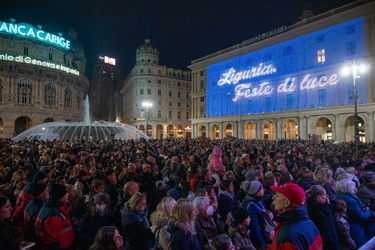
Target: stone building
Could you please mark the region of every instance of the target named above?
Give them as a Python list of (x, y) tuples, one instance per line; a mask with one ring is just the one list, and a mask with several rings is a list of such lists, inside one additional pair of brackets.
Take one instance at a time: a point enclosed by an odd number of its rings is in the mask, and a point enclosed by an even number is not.
[(375, 141), (374, 113), (375, 109), (375, 81), (373, 68), (365, 72), (351, 72), (348, 77), (340, 73), (343, 66), (353, 64), (359, 65), (363, 63), (375, 67), (375, 1), (357, 1), (315, 16), (311, 15), (290, 26), (284, 26), (249, 39), (231, 47), (192, 61), (189, 67), (192, 71), (192, 123), (193, 137), (204, 136), (212, 138), (223, 138), (227, 136), (248, 139), (291, 139), (298, 138), (307, 139), (315, 135), (325, 140), (346, 141), (354, 141), (356, 138), (363, 142)]
[(10, 22), (0, 22), (0, 137), (10, 138), (33, 126), (52, 121), (81, 121), (83, 116), (83, 103), (88, 87), (88, 79), (84, 77), (86, 62), (81, 44), (77, 40), (77, 34), (72, 27), (66, 36), (60, 34), (52, 34), (44, 31), (40, 25), (36, 27), (26, 23), (16, 23), (13, 18)]
[[(191, 106), (190, 102), (191, 82), (191, 78), (190, 71), (170, 68), (165, 66), (159, 65), (159, 51), (151, 44), (149, 39), (146, 39), (144, 44), (137, 48), (136, 53), (136, 63), (132, 70), (124, 82), (124, 86), (121, 91), (122, 97), (122, 102), (121, 121), (129, 124), (135, 127), (154, 138), (175, 138), (180, 137), (187, 138), (191, 137), (190, 115)], [(148, 106), (144, 106), (147, 102)]]

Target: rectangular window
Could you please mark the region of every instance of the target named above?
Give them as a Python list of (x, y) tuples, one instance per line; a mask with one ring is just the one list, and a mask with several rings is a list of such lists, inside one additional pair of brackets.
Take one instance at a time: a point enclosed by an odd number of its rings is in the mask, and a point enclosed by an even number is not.
[(354, 100), (354, 90), (352, 85), (351, 85), (349, 86), (348, 87), (348, 98), (350, 101)]
[(169, 97), (172, 97), (172, 91), (169, 91)]
[(204, 102), (205, 101), (204, 97), (201, 97), (200, 100), (200, 102)]
[(144, 73), (144, 69), (140, 69), (140, 73)]
[(149, 80), (146, 82), (151, 83), (151, 80)]
[(169, 104), (169, 106), (172, 106), (172, 101), (170, 101)]
[(150, 95), (151, 95), (151, 89), (147, 89), (147, 94)]
[(204, 71), (200, 71), (200, 76), (204, 76)]
[(355, 41), (351, 41), (346, 43), (347, 51), (347, 56), (352, 56), (356, 54), (356, 43)]
[(24, 55), (28, 55), (28, 47), (24, 47)]
[(319, 100), (318, 101), (319, 104), (325, 104), (326, 102), (326, 89), (321, 89), (319, 90), (318, 91), (318, 96)]
[(189, 120), (190, 118), (190, 113), (188, 112), (186, 112), (186, 120)]
[(190, 97), (189, 92), (187, 92), (186, 95), (186, 99), (189, 99)]
[(178, 107), (181, 107), (181, 102), (178, 102)]
[(142, 89), (140, 89), (140, 95), (143, 95), (144, 94), (144, 90)]
[(148, 73), (151, 73), (151, 69), (148, 69)]
[(186, 103), (186, 107), (189, 108), (190, 106), (190, 104), (188, 103)]
[(158, 105), (162, 105), (162, 101), (160, 100), (158, 100)]
[(169, 119), (172, 119), (172, 111), (169, 111)]
[(200, 115), (203, 116), (204, 114), (204, 106), (200, 106)]
[(286, 96), (287, 108), (292, 108), (293, 104), (293, 94), (287, 94)]
[(181, 87), (181, 83), (179, 81), (177, 85), (179, 87)]
[(161, 91), (162, 90), (158, 89), (158, 95), (161, 96)]
[(53, 60), (53, 56), (52, 53), (49, 53), (49, 60), (52, 61)]
[(161, 118), (161, 111), (159, 109), (158, 114), (158, 118)]
[(200, 90), (203, 90), (204, 88), (204, 82), (202, 79), (200, 82)]
[(158, 74), (161, 74), (161, 70), (158, 70)]
[(317, 57), (318, 63), (324, 63), (326, 61), (325, 54), (325, 49), (320, 49), (322, 50), (318, 50), (317, 53)]
[(178, 112), (178, 119), (181, 119), (181, 112)]
[(158, 84), (161, 84), (161, 80), (158, 80)]
[(178, 92), (178, 98), (181, 98), (181, 92)]
[(271, 97), (266, 97), (265, 102), (266, 100), (266, 111), (269, 112), (271, 111)]

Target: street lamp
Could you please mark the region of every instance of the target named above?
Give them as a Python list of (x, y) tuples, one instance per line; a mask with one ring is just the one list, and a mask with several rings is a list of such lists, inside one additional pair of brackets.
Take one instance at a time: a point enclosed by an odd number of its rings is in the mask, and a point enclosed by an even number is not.
[(142, 106), (146, 107), (146, 134), (148, 137), (148, 129), (149, 113), (149, 107), (153, 106), (152, 105), (152, 103), (148, 101), (144, 101), (142, 104)]
[(355, 142), (359, 142), (359, 136), (360, 138), (358, 123), (359, 123), (357, 107), (357, 92), (356, 81), (360, 79), (360, 77), (358, 74), (358, 72), (362, 73), (366, 71), (367, 67), (362, 59), (360, 59), (356, 60), (353, 55), (353, 59), (351, 60), (346, 61), (344, 68), (342, 69), (342, 73), (345, 75), (349, 75), (350, 73), (352, 74), (353, 84), (353, 88), (354, 108), (354, 136)]

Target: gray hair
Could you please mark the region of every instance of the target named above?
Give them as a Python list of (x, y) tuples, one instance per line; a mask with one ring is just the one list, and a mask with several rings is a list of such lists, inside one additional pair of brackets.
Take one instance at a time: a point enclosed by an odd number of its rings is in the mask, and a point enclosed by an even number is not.
[(339, 192), (350, 195), (355, 195), (357, 191), (355, 183), (352, 180), (348, 179), (342, 179), (342, 180), (336, 183), (336, 188), (338, 193)]
[(366, 184), (371, 184), (372, 180), (374, 180), (375, 178), (375, 172), (368, 171), (370, 172), (364, 172), (363, 176), (362, 177), (364, 182), (368, 183)]
[(210, 199), (206, 197), (196, 197), (194, 200), (194, 207), (197, 211), (201, 211), (200, 210), (205, 208), (206, 204), (206, 202), (210, 202)]

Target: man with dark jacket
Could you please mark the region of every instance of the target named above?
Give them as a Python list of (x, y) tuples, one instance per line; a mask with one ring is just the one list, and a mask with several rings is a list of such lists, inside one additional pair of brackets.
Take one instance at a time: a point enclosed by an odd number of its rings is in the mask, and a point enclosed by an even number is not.
[(276, 218), (279, 224), (275, 229), (275, 235), (269, 249), (275, 250), (288, 249), (323, 249), (321, 236), (318, 230), (314, 224), (309, 218), (304, 203), (306, 198), (304, 190), (298, 185), (291, 183), (287, 183), (281, 186), (270, 186), (270, 189), (276, 192), (273, 198), (273, 204), (276, 211), (280, 212), (280, 215)]
[(74, 235), (73, 228), (71, 223), (67, 217), (64, 206), (67, 202), (68, 198), (68, 194), (67, 189), (65, 185), (57, 184), (52, 184), (50, 188), (50, 192), (49, 197), (39, 212), (37, 217), (35, 226), (37, 241), (41, 243), (42, 247), (47, 250), (54, 249), (68, 249), (72, 247), (74, 240)]
[(117, 181), (117, 177), (115, 171), (112, 169), (107, 169), (109, 170), (105, 171), (105, 178), (104, 182), (105, 186), (105, 193), (107, 193), (109, 195), (111, 204), (111, 207), (115, 207), (117, 200), (118, 194)]
[(36, 238), (35, 233), (35, 224), (37, 216), (39, 212), (42, 207), (44, 202), (48, 197), (49, 192), (46, 184), (44, 183), (36, 183), (33, 187), (32, 193), (33, 197), (26, 207), (24, 213), (24, 220), (26, 227), (26, 234), (27, 240), (31, 242), (35, 242)]

